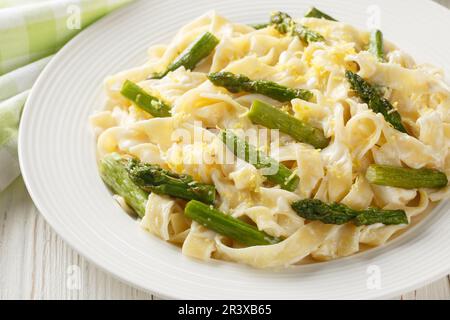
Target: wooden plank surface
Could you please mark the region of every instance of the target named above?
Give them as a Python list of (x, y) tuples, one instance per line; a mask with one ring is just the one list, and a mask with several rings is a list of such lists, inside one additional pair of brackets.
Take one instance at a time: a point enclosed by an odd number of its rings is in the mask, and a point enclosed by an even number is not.
[[(152, 299), (156, 297), (123, 283), (90, 263), (66, 245), (62, 239), (50, 228), (33, 204), (20, 177), (5, 191), (0, 194), (0, 299)], [(411, 292), (405, 293), (396, 299), (450, 299), (450, 277), (448, 276), (435, 282)], [(450, 9), (450, 0), (434, 0), (446, 7)]]

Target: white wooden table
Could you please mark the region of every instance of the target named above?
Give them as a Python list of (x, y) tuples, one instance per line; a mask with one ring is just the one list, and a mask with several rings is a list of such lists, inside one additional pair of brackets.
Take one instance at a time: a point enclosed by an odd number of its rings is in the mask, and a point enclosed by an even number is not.
[[(65, 244), (62, 240), (50, 227), (39, 213), (31, 200), (23, 183), (22, 178), (18, 178), (6, 191), (0, 194), (0, 299), (152, 299), (156, 298), (150, 294), (134, 288), (116, 279), (87, 261)], [(396, 299), (450, 299), (450, 275), (422, 288), (401, 295)], [(434, 0), (449, 8), (450, 0)]]

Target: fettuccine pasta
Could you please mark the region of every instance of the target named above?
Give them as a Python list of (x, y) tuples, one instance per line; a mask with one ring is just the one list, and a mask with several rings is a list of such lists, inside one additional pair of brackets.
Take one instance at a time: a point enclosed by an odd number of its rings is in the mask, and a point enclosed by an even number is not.
[[(214, 12), (209, 12), (183, 27), (167, 45), (153, 45), (148, 51), (147, 61), (141, 66), (108, 77), (105, 81), (106, 102), (104, 109), (90, 117), (97, 139), (97, 153), (100, 161), (112, 153), (146, 163), (179, 175), (189, 175), (196, 182), (213, 186), (216, 194), (211, 206), (278, 241), (264, 245), (246, 245), (189, 218), (183, 213), (188, 199), (146, 190), (141, 227), (163, 240), (179, 245), (183, 254), (199, 259), (218, 259), (247, 264), (259, 268), (288, 266), (300, 263), (308, 257), (318, 261), (334, 259), (354, 254), (368, 246), (379, 246), (407, 227), (414, 217), (421, 217), (433, 203), (450, 197), (449, 187), (433, 188), (406, 188), (370, 183), (365, 172), (374, 164), (417, 169), (435, 169), (450, 176), (450, 90), (441, 73), (429, 66), (416, 64), (411, 57), (390, 43), (386, 43), (384, 59), (379, 59), (368, 48), (371, 34), (338, 21), (309, 17), (296, 20), (298, 24), (320, 34), (324, 39), (317, 41), (306, 41), (295, 34), (280, 32), (274, 24), (259, 29), (230, 21)], [(218, 130), (228, 130), (237, 133), (265, 128), (246, 116), (255, 100), (271, 106), (319, 130), (329, 144), (321, 148), (298, 140), (282, 130), (260, 150), (292, 172), (300, 180), (294, 189), (289, 190), (272, 181), (258, 166), (238, 157), (225, 146)], [(387, 225), (383, 223), (361, 224), (354, 223), (330, 224), (303, 217), (294, 210), (292, 203), (306, 199), (315, 199), (327, 204), (338, 203), (355, 210), (363, 210), (372, 207), (388, 210), (404, 210), (408, 223)], [(207, 75), (221, 72), (243, 75), (252, 80), (271, 81), (286, 88), (306, 90), (312, 94), (310, 99), (294, 97), (283, 102), (253, 89), (233, 91), (213, 83)], [(374, 86), (381, 96), (389, 101), (400, 116), (405, 133), (394, 127), (383, 114), (375, 110), (357, 94), (346, 77), (348, 70)], [(180, 65), (175, 69), (162, 73), (206, 31), (219, 41), (195, 66)], [(127, 79), (169, 107), (169, 116), (155, 116), (122, 94), (121, 90)], [(116, 197), (124, 207), (128, 199), (120, 194)]]

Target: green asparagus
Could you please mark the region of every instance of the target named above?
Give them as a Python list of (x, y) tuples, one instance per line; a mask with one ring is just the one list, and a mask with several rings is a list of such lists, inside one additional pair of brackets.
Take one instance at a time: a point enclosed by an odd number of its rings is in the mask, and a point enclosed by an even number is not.
[(405, 128), (402, 123), (400, 114), (396, 111), (389, 101), (380, 95), (376, 88), (371, 85), (363, 79), (358, 75), (350, 71), (346, 71), (346, 77), (350, 84), (352, 88), (362, 100), (363, 102), (367, 103), (368, 107), (377, 113), (381, 113), (384, 117), (387, 122), (391, 123), (394, 128), (402, 132), (407, 133)]
[(377, 223), (381, 223), (386, 225), (401, 224), (408, 224), (408, 220), (406, 214), (403, 210), (386, 210), (374, 208), (369, 208), (365, 210), (355, 210), (343, 204), (335, 203), (328, 204), (316, 199), (304, 199), (292, 203), (291, 206), (298, 215), (308, 220), (317, 220), (327, 224), (334, 224), (339, 225), (350, 222), (354, 223), (356, 225), (368, 225)]
[(354, 224), (358, 226), (363, 225), (370, 225), (378, 223), (381, 223), (385, 225), (389, 225), (408, 224), (408, 218), (403, 210), (384, 210), (373, 208), (368, 208), (357, 215), (353, 221)]
[(171, 117), (170, 109), (172, 109), (162, 101), (156, 97), (152, 96), (146, 92), (140, 87), (131, 81), (126, 80), (123, 85), (121, 90), (121, 94), (128, 99), (132, 101), (135, 105), (149, 113), (155, 117)]
[(313, 95), (310, 91), (303, 89), (294, 89), (283, 86), (271, 81), (263, 80), (250, 80), (247, 76), (239, 74), (234, 74), (230, 72), (216, 72), (208, 74), (208, 78), (214, 85), (224, 87), (229, 91), (233, 93), (243, 92), (258, 93), (282, 102), (290, 101), (295, 98), (306, 100), (311, 99)]
[(114, 193), (124, 198), (126, 203), (142, 218), (145, 214), (145, 208), (148, 194), (136, 185), (131, 179), (128, 174), (127, 167), (127, 160), (116, 154), (111, 154), (104, 157), (100, 162), (99, 169), (101, 177), (106, 184), (111, 188)]
[(230, 238), (248, 246), (265, 245), (275, 244), (280, 241), (280, 239), (273, 237), (262, 231), (260, 231), (255, 227), (242, 221), (213, 208), (211, 205), (207, 205), (196, 200), (192, 200), (185, 206), (185, 215), (189, 218), (210, 229), (222, 235)]
[(269, 26), (269, 23), (254, 23), (256, 24), (251, 24), (250, 26), (257, 30), (259, 30), (265, 28)]
[(311, 220), (318, 220), (324, 223), (329, 224), (336, 224), (340, 225), (348, 222), (355, 218), (358, 214), (358, 212), (342, 204), (335, 203), (329, 204), (323, 202), (317, 199), (305, 199), (299, 201), (293, 202), (291, 205), (293, 209), (297, 214), (306, 219)]
[(323, 12), (318, 9), (314, 7), (312, 7), (305, 15), (305, 17), (308, 17), (321, 19), (321, 18), (332, 21), (337, 21), (337, 20)]
[(250, 109), (247, 114), (252, 122), (272, 129), (277, 129), (291, 136), (298, 141), (307, 143), (312, 145), (316, 148), (323, 148), (328, 145), (329, 141), (324, 135), (322, 131), (272, 106), (258, 100), (254, 100)]
[(368, 51), (375, 55), (380, 62), (384, 61), (384, 53), (383, 36), (382, 32), (379, 30), (373, 30), (371, 33), (369, 47)]
[(446, 174), (437, 170), (424, 168), (420, 169), (416, 169), (384, 165), (378, 165), (374, 164), (369, 166), (366, 172), (366, 177), (369, 182), (375, 184), (408, 189), (425, 188), (439, 188), (444, 187), (448, 184), (448, 180)]
[(209, 55), (215, 48), (220, 41), (210, 32), (205, 32), (176, 58), (167, 68), (165, 71), (154, 75), (150, 78), (155, 79), (161, 79), (170, 72), (175, 70), (182, 66), (188, 70), (193, 70), (198, 63)]
[(276, 30), (282, 34), (288, 34), (292, 36), (296, 36), (305, 43), (308, 44), (312, 42), (324, 41), (324, 37), (320, 34), (300, 24), (295, 22), (289, 15), (283, 12), (274, 12), (271, 16), (270, 24), (274, 26)]
[(215, 197), (215, 187), (212, 185), (201, 183), (194, 181), (192, 177), (188, 175), (181, 175), (162, 169), (159, 165), (142, 163), (135, 159), (131, 159), (129, 163), (127, 170), (133, 182), (146, 192), (153, 192), (157, 194), (163, 194), (187, 200), (195, 199), (210, 204), (214, 203)]
[(274, 174), (266, 175), (267, 178), (274, 183), (279, 184), (281, 188), (289, 191), (293, 191), (297, 188), (299, 181), (299, 177), (287, 167), (273, 159), (246, 142), (245, 140), (241, 139), (229, 130), (220, 132), (220, 137), (225, 144), (237, 157), (246, 161), (254, 165), (257, 169), (266, 168), (276, 168), (277, 170)]

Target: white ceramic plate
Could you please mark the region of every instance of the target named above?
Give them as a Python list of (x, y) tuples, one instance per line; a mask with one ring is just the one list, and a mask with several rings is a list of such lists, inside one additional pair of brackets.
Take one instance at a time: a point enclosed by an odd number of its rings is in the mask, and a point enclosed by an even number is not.
[[(388, 297), (408, 291), (447, 274), (450, 270), (450, 202), (442, 203), (421, 223), (385, 246), (336, 261), (295, 267), (274, 272), (254, 269), (239, 265), (215, 261), (205, 263), (182, 256), (179, 248), (162, 241), (141, 229), (114, 201), (97, 174), (94, 138), (88, 124), (88, 116), (96, 109), (100, 109), (101, 84), (105, 76), (143, 63), (148, 45), (167, 42), (182, 25), (210, 9), (214, 9), (233, 20), (247, 23), (267, 21), (270, 12), (279, 9), (300, 17), (312, 3), (331, 15), (364, 29), (369, 15), (379, 14), (382, 29), (386, 37), (421, 61), (443, 66), (450, 75), (450, 43), (441, 35), (450, 29), (450, 14), (445, 8), (428, 1), (379, 1), (372, 0), (310, 1), (294, 0), (248, 1), (234, 0), (212, 1), (140, 1), (107, 17), (81, 33), (58, 53), (39, 78), (27, 102), (20, 125), (19, 150), (22, 173), (29, 191), (37, 207), (54, 229), (75, 249), (90, 260), (125, 281), (163, 297), (178, 298), (205, 298), (296, 299), (375, 298)], [(381, 289), (369, 284), (379, 274)]]

